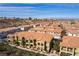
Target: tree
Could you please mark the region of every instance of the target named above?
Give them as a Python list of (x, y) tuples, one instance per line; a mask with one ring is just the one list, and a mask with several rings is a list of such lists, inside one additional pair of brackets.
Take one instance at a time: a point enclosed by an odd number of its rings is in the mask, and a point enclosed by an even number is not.
[(15, 38), (17, 38), (15, 42), (15, 43), (18, 47), (20, 44), (18, 40), (18, 36)]
[(46, 44), (47, 42), (45, 40), (44, 45), (44, 50), (47, 51), (47, 47)]
[(25, 39), (26, 38), (22, 37), (22, 46), (25, 47), (26, 43)]
[(34, 46), (36, 46), (36, 39), (34, 39)]
[(13, 38), (13, 44), (16, 44), (14, 35)]
[(53, 47), (53, 42), (54, 38), (53, 37), (50, 43), (50, 47), (49, 51), (50, 53)]
[(54, 40), (53, 43), (53, 49), (57, 51), (58, 53), (60, 49), (59, 45), (60, 43), (60, 41), (58, 40)]
[(14, 38), (13, 40), (13, 44), (16, 44), (16, 42)]
[(29, 20), (32, 20), (31, 16), (30, 18), (29, 16)]

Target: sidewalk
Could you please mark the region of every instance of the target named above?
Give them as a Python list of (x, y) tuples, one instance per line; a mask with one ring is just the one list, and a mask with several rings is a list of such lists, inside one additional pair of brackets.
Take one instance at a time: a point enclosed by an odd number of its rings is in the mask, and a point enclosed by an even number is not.
[(47, 56), (60, 56), (58, 54), (50, 53), (45, 53), (33, 50), (25, 48), (22, 48), (22, 47), (9, 44), (11, 46), (15, 47), (19, 49), (26, 50), (32, 52), (43, 54)]

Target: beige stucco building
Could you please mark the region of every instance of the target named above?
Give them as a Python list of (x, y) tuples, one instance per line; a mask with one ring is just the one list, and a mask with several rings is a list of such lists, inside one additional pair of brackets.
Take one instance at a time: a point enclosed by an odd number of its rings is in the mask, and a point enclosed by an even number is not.
[(68, 55), (74, 55), (72, 56), (76, 55), (75, 56), (79, 55), (79, 37), (66, 36), (65, 35), (62, 39), (62, 42), (60, 44), (60, 55), (65, 55), (63, 54)]
[[(42, 52), (49, 52), (51, 47), (50, 46), (51, 41), (53, 40), (53, 36), (49, 34), (40, 33), (34, 32), (18, 32), (14, 34), (9, 34), (8, 36), (8, 40), (9, 44), (18, 45), (14, 42), (18, 41), (19, 43), (18, 47), (19, 46), (20, 46), (25, 48), (34, 50)], [(23, 41), (24, 43), (22, 43)], [(24, 44), (24, 46), (22, 45)]]

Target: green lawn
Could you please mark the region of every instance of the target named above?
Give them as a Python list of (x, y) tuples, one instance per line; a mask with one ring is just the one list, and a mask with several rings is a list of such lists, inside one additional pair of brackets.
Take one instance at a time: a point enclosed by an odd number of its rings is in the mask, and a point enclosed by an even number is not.
[(0, 56), (45, 56), (41, 54), (28, 51), (20, 50), (22, 49), (17, 49), (16, 47), (12, 47), (7, 44), (5, 44), (1, 43), (0, 46)]

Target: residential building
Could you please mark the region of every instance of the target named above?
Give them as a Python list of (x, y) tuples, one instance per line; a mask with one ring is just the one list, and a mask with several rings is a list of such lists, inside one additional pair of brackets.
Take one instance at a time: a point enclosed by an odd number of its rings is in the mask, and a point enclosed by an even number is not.
[(64, 36), (62, 39), (62, 42), (60, 44), (60, 55), (75, 55), (75, 56), (79, 55), (79, 37), (68, 36)]
[(66, 35), (69, 36), (74, 36), (79, 37), (79, 29), (75, 28), (70, 28), (72, 29), (68, 29), (66, 32)]
[(18, 33), (10, 34), (8, 36), (8, 40), (9, 44), (17, 45), (13, 43), (15, 42), (13, 41), (17, 41), (18, 39), (19, 45), (19, 46), (23, 47), (22, 42), (26, 42), (25, 43), (24, 47), (29, 49), (36, 50), (42, 52), (50, 52), (51, 48), (51, 44), (53, 39), (53, 36), (49, 34), (42, 33), (32, 32), (16, 32)]
[(63, 31), (64, 30), (58, 27), (51, 27), (53, 28), (45, 27), (35, 27), (37, 28), (32, 28), (29, 30), (27, 31), (32, 32), (45, 33), (50, 34), (56, 39), (62, 39), (60, 38), (64, 35)]

